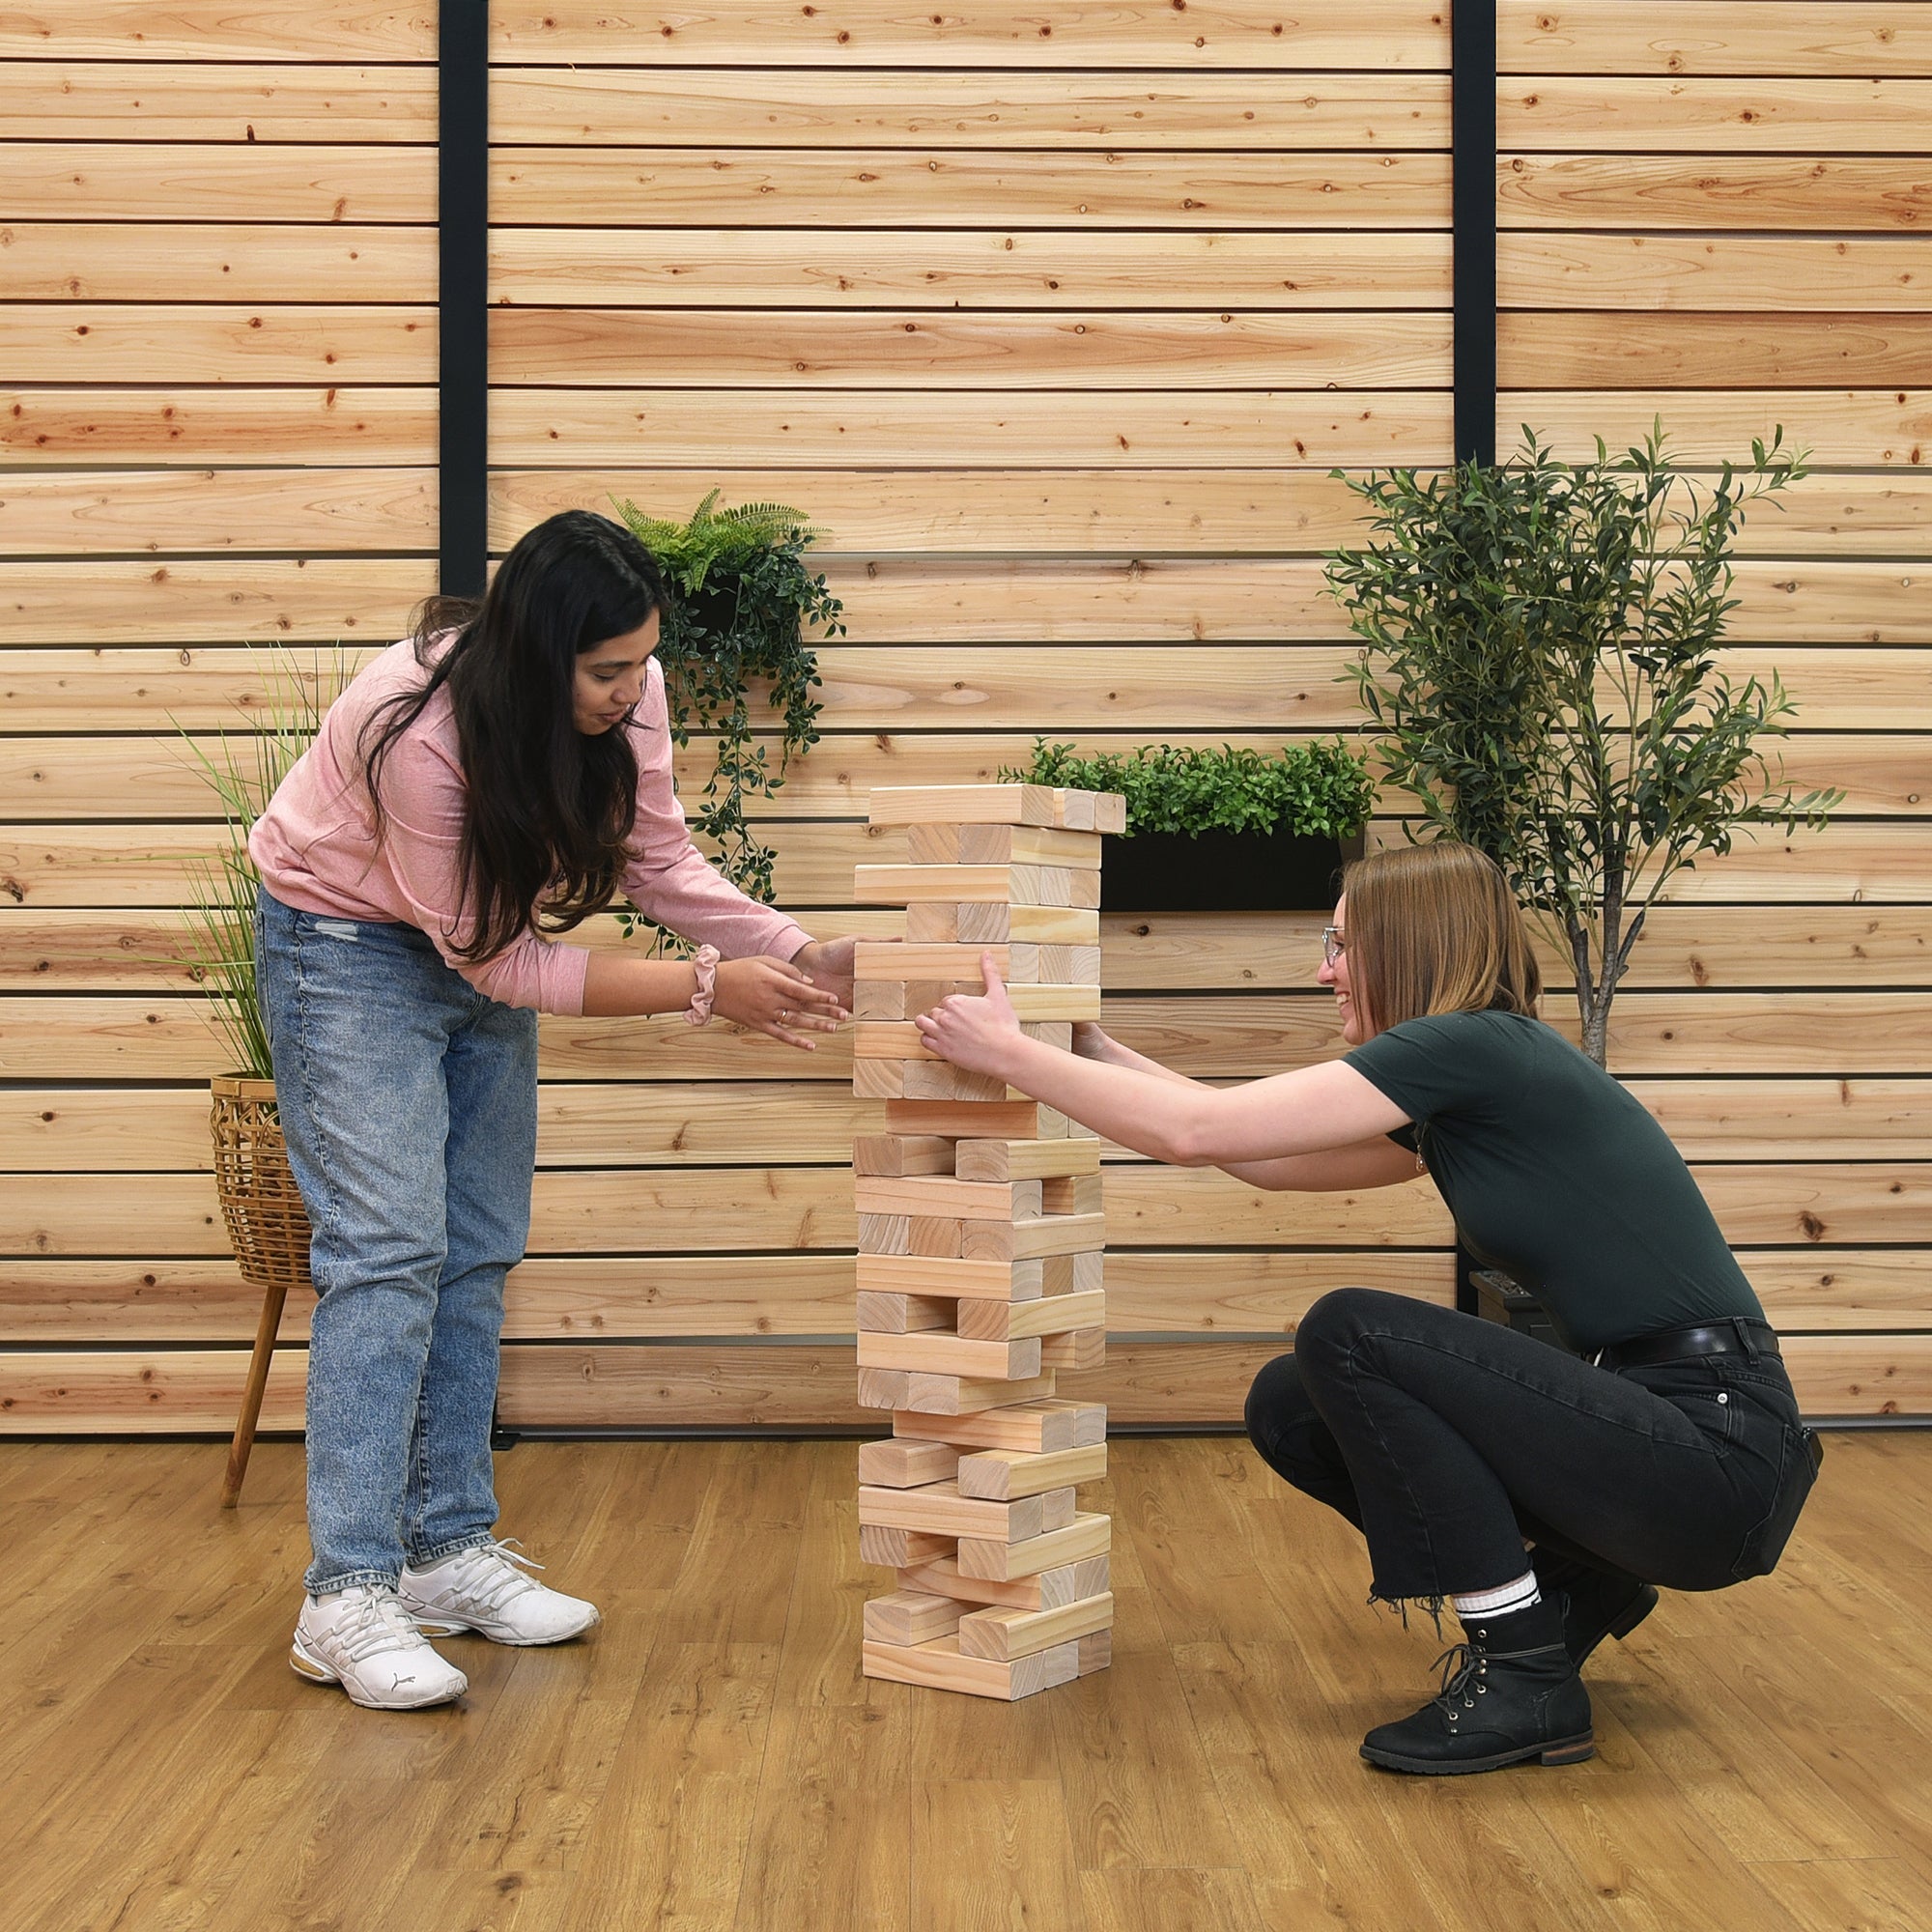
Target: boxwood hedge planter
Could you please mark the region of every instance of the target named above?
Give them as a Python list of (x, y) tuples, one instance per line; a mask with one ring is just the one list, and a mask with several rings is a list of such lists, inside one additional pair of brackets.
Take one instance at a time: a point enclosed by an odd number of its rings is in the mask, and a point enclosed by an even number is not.
[(1327, 911), (1334, 905), (1340, 867), (1363, 853), (1362, 834), (1346, 839), (1276, 830), (1271, 832), (1208, 830), (1196, 835), (1162, 832), (1138, 833), (1111, 841), (1101, 878), (1101, 909), (1106, 912)]

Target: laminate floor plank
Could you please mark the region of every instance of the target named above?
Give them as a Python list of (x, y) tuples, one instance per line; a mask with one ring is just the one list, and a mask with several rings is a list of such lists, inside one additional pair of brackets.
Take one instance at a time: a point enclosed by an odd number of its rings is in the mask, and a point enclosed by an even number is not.
[(556, 1586), (599, 1602), (604, 1622), (581, 1641), (541, 1651), (441, 1639), (471, 1679), (461, 1704), (421, 1714), (362, 1712), (286, 1664), (307, 1550), (299, 1445), (261, 1443), (239, 1510), (216, 1509), (221, 1444), (147, 1441), (0, 1443), (0, 1522), (15, 1585), (0, 1642), (0, 1827), (10, 1932), (937, 1932), (1009, 1925), (1052, 1932), (1233, 1932), (1318, 1924), (1561, 1932), (1892, 1932), (1932, 1922), (1932, 1693), (1923, 1681), (1923, 1606), (1932, 1555), (1932, 1438), (1905, 1434), (1834, 1435), (1818, 1490), (1776, 1574), (1717, 1594), (1667, 1594), (1654, 1616), (1589, 1664), (1598, 1754), (1580, 1767), (1411, 1780), (1360, 1764), (1362, 1731), (1423, 1701), (1453, 1631), (1367, 1606), (1368, 1558), (1350, 1527), (1281, 1484), (1238, 1438), (1119, 1438), (1080, 1506), (1113, 1515), (1114, 1668), (1011, 1705), (864, 1679), (857, 1665), (862, 1603), (891, 1581), (858, 1561), (851, 1442), (526, 1442), (497, 1461), (503, 1520)]

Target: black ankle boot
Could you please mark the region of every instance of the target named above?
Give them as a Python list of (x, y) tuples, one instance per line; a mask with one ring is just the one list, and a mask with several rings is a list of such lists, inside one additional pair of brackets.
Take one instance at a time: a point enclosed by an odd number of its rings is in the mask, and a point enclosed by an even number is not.
[(1637, 1577), (1615, 1569), (1595, 1567), (1539, 1548), (1533, 1554), (1535, 1573), (1545, 1601), (1556, 1604), (1561, 1614), (1564, 1644), (1574, 1665), (1578, 1668), (1606, 1636), (1622, 1640), (1658, 1605), (1658, 1589)]
[(1534, 1758), (1546, 1765), (1571, 1764), (1589, 1758), (1594, 1752), (1589, 1697), (1565, 1648), (1559, 1606), (1548, 1600), (1506, 1616), (1480, 1616), (1464, 1622), (1465, 1642), (1444, 1653), (1442, 1691), (1409, 1719), (1371, 1730), (1360, 1747), (1363, 1758), (1385, 1768), (1428, 1775), (1455, 1775), (1488, 1771)]

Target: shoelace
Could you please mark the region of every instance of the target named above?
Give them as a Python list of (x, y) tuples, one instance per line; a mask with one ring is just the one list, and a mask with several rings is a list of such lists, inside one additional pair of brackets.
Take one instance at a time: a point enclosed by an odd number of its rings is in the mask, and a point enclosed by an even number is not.
[(1465, 1642), (1453, 1645), (1435, 1660), (1431, 1667), (1442, 1670), (1440, 1689), (1434, 1701), (1453, 1722), (1458, 1701), (1465, 1709), (1474, 1709), (1474, 1698), (1468, 1694), (1470, 1685), (1482, 1672), (1483, 1655)]
[(331, 1640), (355, 1663), (383, 1651), (425, 1647), (427, 1643), (393, 1593), (366, 1586), (331, 1632)]
[(452, 1568), (451, 1586), (494, 1615), (516, 1597), (540, 1587), (524, 1571), (540, 1571), (545, 1568), (515, 1547), (513, 1539), (483, 1545), (463, 1552)]

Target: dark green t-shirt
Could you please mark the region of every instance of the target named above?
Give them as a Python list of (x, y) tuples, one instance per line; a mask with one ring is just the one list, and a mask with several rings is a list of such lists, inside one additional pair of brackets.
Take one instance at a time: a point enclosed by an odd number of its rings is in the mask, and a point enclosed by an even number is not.
[(1410, 1118), (1391, 1138), (1422, 1155), (1470, 1251), (1540, 1295), (1560, 1332), (1584, 1352), (1650, 1331), (1739, 1316), (1762, 1319), (1762, 1310), (1687, 1167), (1662, 1127), (1625, 1089), (1553, 1030), (1522, 1015), (1483, 1010), (1405, 1021), (1350, 1052), (1345, 1059)]

